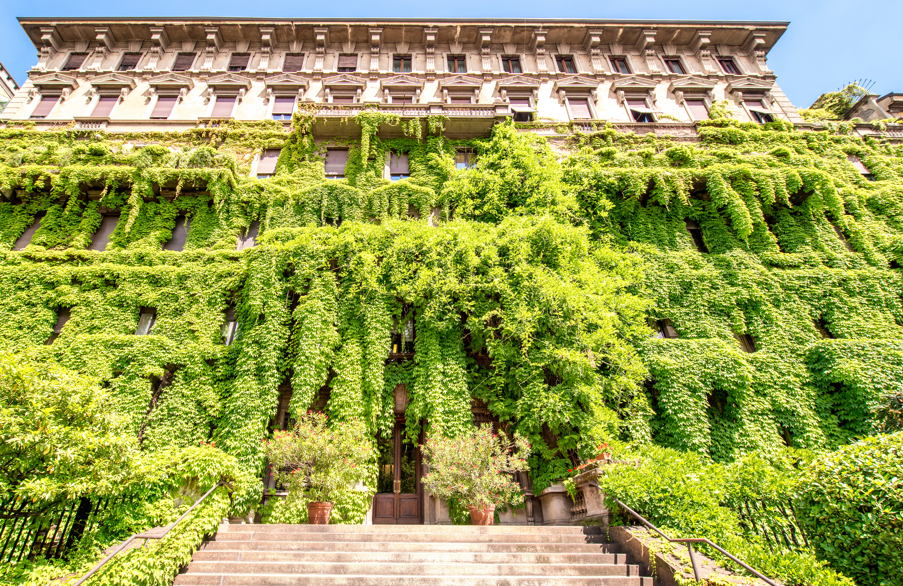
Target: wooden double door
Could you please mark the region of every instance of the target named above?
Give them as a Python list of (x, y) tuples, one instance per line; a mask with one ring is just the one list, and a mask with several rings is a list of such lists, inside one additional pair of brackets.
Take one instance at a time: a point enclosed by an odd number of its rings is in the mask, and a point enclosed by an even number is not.
[(405, 440), (405, 424), (403, 416), (396, 416), (392, 438), (379, 438), (378, 443), (378, 467), (377, 492), (374, 497), (373, 508), (373, 524), (419, 524), (423, 523), (422, 508), (421, 455), (417, 444)]

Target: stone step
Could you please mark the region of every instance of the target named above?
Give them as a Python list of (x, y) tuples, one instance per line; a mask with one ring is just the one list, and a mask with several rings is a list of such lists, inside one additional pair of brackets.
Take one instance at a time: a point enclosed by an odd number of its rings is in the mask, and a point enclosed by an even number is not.
[(218, 532), (214, 539), (218, 541), (299, 541), (358, 542), (362, 541), (379, 542), (433, 542), (456, 543), (464, 542), (479, 543), (566, 543), (574, 544), (589, 543), (602, 543), (607, 541), (606, 536), (599, 534), (523, 533), (431, 533), (403, 532), (394, 527), (377, 533), (366, 533), (354, 531), (336, 532), (314, 532), (294, 531), (289, 529), (279, 532), (269, 530), (263, 531), (245, 531), (241, 532), (223, 531)]
[(231, 524), (220, 529), (220, 533), (265, 532), (281, 533), (286, 531), (296, 533), (384, 533), (388, 531), (411, 533), (450, 534), (462, 535), (479, 534), (493, 534), (497, 535), (510, 534), (522, 535), (526, 534), (601, 535), (603, 531), (602, 527), (590, 526), (586, 527), (576, 526), (544, 526), (510, 525), (476, 526), (434, 525), (336, 525), (280, 524)]
[(174, 586), (653, 586), (653, 579), (649, 577), (629, 576), (584, 577), (480, 576), (466, 575), (453, 575), (428, 577), (420, 576), (329, 575), (320, 574), (306, 575), (273, 575), (263, 576), (251, 574), (219, 574), (213, 575), (183, 574), (176, 577)]
[(639, 576), (639, 566), (630, 564), (586, 564), (564, 565), (535, 563), (503, 564), (459, 563), (361, 563), (357, 562), (339, 563), (287, 562), (207, 562), (197, 560), (188, 565), (186, 574), (251, 575), (263, 576), (282, 575), (366, 575), (389, 576), (464, 576), (468, 575), (481, 576)]
[(401, 552), (383, 551), (361, 552), (307, 551), (222, 551), (200, 550), (192, 557), (195, 562), (296, 562), (323, 563), (426, 563), (439, 564), (462, 563), (485, 564), (624, 564), (628, 563), (627, 554), (581, 553), (486, 553), (464, 552), (457, 553), (441, 552)]
[(323, 541), (205, 541), (199, 551), (297, 551), (304, 552), (321, 551), (344, 552), (445, 552), (504, 553), (546, 553), (551, 554), (566, 553), (622, 553), (621, 549), (615, 544), (601, 543), (552, 544), (548, 543), (520, 543), (426, 542), (356, 541), (337, 542)]

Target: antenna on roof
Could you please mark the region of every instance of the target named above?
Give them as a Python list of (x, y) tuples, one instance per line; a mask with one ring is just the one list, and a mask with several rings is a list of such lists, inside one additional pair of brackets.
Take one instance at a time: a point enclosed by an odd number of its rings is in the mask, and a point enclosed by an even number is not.
[(847, 87), (854, 85), (858, 86), (862, 88), (867, 92), (869, 92), (876, 82), (873, 80), (863, 78), (859, 78), (861, 79), (849, 82), (837, 90), (841, 91)]

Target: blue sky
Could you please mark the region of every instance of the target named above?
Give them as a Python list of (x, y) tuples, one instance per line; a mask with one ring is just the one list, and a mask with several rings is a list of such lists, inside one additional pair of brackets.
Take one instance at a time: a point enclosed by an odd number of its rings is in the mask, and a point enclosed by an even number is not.
[(45, 0), (1, 0), (0, 5), (0, 59), (21, 85), (26, 78), (26, 72), (37, 60), (34, 48), (16, 21), (17, 16), (237, 16), (260, 17), (374, 17), (597, 18), (719, 20), (763, 20), (790, 21), (790, 27), (769, 55), (769, 64), (778, 76), (778, 82), (795, 105), (806, 108), (823, 92), (836, 90), (850, 81), (864, 78), (874, 80), (873, 93), (903, 92), (903, 64), (900, 23), (903, 19), (903, 3), (899, 0), (829, 0), (825, 1), (775, 0), (742, 1), (720, 0), (697, 1), (647, 0), (640, 2), (614, 2), (514, 0), (438, 3), (409, 0), (374, 1), (336, 0), (301, 3), (219, 0), (215, 3), (192, 0), (156, 0), (152, 2)]

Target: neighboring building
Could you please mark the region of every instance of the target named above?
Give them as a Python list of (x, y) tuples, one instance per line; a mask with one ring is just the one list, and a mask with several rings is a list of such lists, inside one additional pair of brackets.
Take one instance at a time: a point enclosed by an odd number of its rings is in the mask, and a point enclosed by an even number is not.
[(39, 53), (39, 60), (0, 119), (36, 121), (38, 129), (75, 121), (77, 127), (134, 132), (163, 126), (174, 131), (195, 127), (199, 121), (277, 119), (290, 123), (292, 112), (311, 103), (319, 117), (345, 118), (371, 106), (407, 117), (438, 115), (449, 117), (448, 134), (484, 136), (495, 122), (511, 115), (517, 121), (640, 123), (661, 133), (682, 126), (692, 135), (694, 122), (707, 118), (712, 102), (728, 99), (740, 120), (763, 122), (773, 120), (803, 121), (777, 84), (765, 57), (787, 28), (787, 23), (570, 20), (428, 20), (176, 18), (21, 18), (20, 22)]
[(19, 88), (19, 86), (5, 67), (0, 62), (0, 113), (4, 110), (5, 106), (10, 102)]
[(893, 118), (899, 118), (903, 117), (903, 93), (889, 93), (877, 99), (877, 103), (881, 106), (888, 115)]

